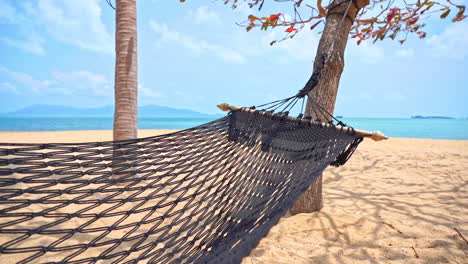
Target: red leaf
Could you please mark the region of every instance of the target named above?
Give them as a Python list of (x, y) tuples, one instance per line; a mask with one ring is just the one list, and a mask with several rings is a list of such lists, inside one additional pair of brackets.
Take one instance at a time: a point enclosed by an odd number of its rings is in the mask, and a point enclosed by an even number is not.
[(311, 29), (312, 30), (323, 21), (321, 20), (317, 22), (309, 28)]
[(285, 32), (290, 33), (295, 31), (298, 30), (292, 27), (289, 28), (288, 27), (285, 31)]
[(357, 41), (357, 45), (360, 45), (362, 41), (362, 39), (361, 39)]
[(418, 21), (419, 17), (416, 17), (412, 18), (412, 19), (408, 21), (408, 25), (412, 25), (416, 23)]
[(400, 10), (399, 8), (391, 8), (389, 13), (388, 13), (386, 21), (389, 22), (393, 19)]
[(461, 15), (463, 16), (458, 16), (452, 19), (453, 22), (459, 22), (463, 20), (468, 17), (468, 16), (465, 16)]
[(274, 21), (278, 20), (279, 18), (279, 16), (283, 15), (280, 13), (277, 14), (274, 14), (270, 15), (269, 20)]

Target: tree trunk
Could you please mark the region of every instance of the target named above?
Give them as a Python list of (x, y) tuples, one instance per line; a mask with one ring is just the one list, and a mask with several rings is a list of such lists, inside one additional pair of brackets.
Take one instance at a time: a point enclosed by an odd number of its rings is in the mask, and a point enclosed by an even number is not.
[(115, 40), (116, 61), (115, 68), (115, 109), (114, 116), (113, 139), (118, 140), (132, 139), (137, 138), (137, 45), (137, 21), (136, 0), (116, 0), (116, 27)]
[[(115, 49), (116, 53), (115, 76), (115, 104), (113, 134), (114, 141), (132, 139), (137, 138), (137, 89), (138, 85), (137, 80), (137, 23), (136, 0), (116, 0), (116, 18)], [(112, 178), (117, 179), (131, 174), (133, 169), (130, 163), (126, 161), (129, 150), (120, 145), (115, 145), (113, 155)], [(127, 184), (124, 182), (120, 182), (115, 185), (121, 186)]]
[[(322, 56), (327, 53), (333, 42), (335, 42), (333, 48), (330, 52), (325, 65), (322, 71), (320, 80), (317, 86), (308, 94), (329, 113), (333, 114), (340, 79), (344, 66), (344, 53), (346, 46), (350, 29), (353, 22), (350, 20), (355, 18), (360, 8), (369, 4), (369, 0), (357, 0), (355, 5), (352, 2), (348, 12), (348, 18), (344, 18), (343, 23), (339, 26), (341, 20), (347, 9), (350, 0), (335, 0), (329, 5), (335, 8), (329, 9), (324, 31), (320, 40), (314, 63), (314, 71), (319, 67)], [(291, 209), (291, 214), (308, 213), (318, 211), (323, 207), (322, 194), (322, 174), (295, 203)], [(312, 108), (312, 104), (309, 99), (307, 103), (305, 115), (314, 117), (313, 119), (319, 118), (323, 119), (323, 117), (314, 116)], [(330, 120), (321, 120), (327, 122)], [(335, 40), (335, 33), (337, 35)]]

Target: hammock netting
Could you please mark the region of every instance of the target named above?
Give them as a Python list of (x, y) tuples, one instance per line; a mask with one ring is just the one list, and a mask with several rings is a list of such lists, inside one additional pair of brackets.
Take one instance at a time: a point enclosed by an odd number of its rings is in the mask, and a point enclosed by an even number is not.
[(230, 112), (227, 116), (200, 126), (165, 135), (124, 141), (86, 143), (30, 144), (0, 144), (0, 254), (9, 263), (238, 263), (256, 246), (259, 241), (328, 165), (341, 165), (347, 160), (362, 139), (352, 129), (261, 111), (243, 109)]

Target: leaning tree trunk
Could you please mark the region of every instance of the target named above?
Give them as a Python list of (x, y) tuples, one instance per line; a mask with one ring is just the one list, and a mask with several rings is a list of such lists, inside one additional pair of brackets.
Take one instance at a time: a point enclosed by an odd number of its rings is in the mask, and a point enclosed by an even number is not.
[[(329, 10), (324, 30), (321, 38), (319, 44), (314, 63), (314, 71), (319, 67), (322, 56), (327, 53), (333, 41), (335, 42), (329, 55), (325, 66), (322, 71), (320, 80), (318, 84), (309, 94), (311, 97), (330, 113), (333, 113), (340, 79), (344, 66), (344, 54), (348, 38), (349, 32), (353, 22), (350, 20), (355, 18), (360, 8), (369, 4), (369, 0), (358, 0), (350, 6), (348, 13), (348, 18), (345, 18), (341, 26), (339, 26), (341, 20), (346, 10), (350, 0), (334, 0), (330, 5), (330, 7), (336, 6)], [(308, 213), (318, 211), (323, 207), (322, 194), (322, 174), (316, 180), (300, 198), (295, 203), (291, 209), (291, 214)], [(309, 99), (307, 103), (305, 115), (310, 116), (314, 119), (318, 118), (323, 119), (323, 116), (315, 117), (312, 108), (312, 104)], [(337, 35), (334, 41), (335, 33)], [(327, 122), (330, 120), (321, 120)]]
[(115, 40), (116, 61), (115, 68), (115, 108), (114, 117), (113, 140), (121, 140), (137, 138), (137, 45), (137, 21), (136, 0), (116, 0), (116, 27)]

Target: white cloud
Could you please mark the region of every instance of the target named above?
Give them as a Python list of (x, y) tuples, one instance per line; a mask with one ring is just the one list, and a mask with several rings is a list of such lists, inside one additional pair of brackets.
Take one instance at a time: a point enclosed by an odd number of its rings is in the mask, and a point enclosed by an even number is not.
[[(45, 55), (45, 50), (43, 46), (45, 40), (30, 27), (27, 28), (25, 25), (32, 24), (31, 20), (27, 14), (25, 14), (5, 0), (0, 0), (0, 24), (13, 24), (19, 27), (17, 35), (24, 36), (22, 39), (17, 39), (10, 36), (3, 36), (0, 40), (7, 45), (14, 47), (33, 54), (40, 55)], [(29, 2), (22, 2), (21, 4), (25, 9), (26, 13), (29, 13), (27, 9)]]
[(350, 55), (353, 56), (357, 57), (363, 62), (369, 64), (376, 64), (382, 61), (384, 57), (384, 50), (381, 45), (377, 43), (375, 44), (368, 40), (369, 41), (364, 41), (359, 45), (354, 44), (352, 40), (348, 43)]
[(0, 21), (10, 23), (17, 23), (19, 19), (19, 15), (14, 7), (10, 5), (7, 1), (3, 0), (0, 0)]
[(52, 78), (49, 80), (42, 80), (36, 79), (29, 74), (21, 72), (15, 72), (0, 65), (0, 76), (4, 75), (3, 79), (8, 81), (1, 83), (1, 87), (20, 94), (41, 93), (50, 93), (68, 95), (79, 95), (102, 96), (107, 97), (113, 95), (113, 86), (105, 76), (84, 70), (68, 72), (63, 72), (57, 71), (52, 73)]
[(21, 2), (17, 9), (4, 0), (0, 0), (0, 22), (16, 24), (19, 28), (20, 35), (25, 35), (24, 39), (18, 39), (10, 36), (2, 38), (3, 42), (9, 45), (37, 55), (44, 55), (45, 51), (43, 46), (44, 40), (34, 29), (42, 28), (52, 36), (59, 41), (73, 45), (83, 49), (110, 54), (114, 53), (114, 44), (113, 37), (107, 30), (102, 20), (102, 11), (98, 0), (81, 0), (77, 1), (61, 0), (40, 0), (36, 2)]
[(174, 42), (198, 54), (212, 54), (221, 59), (225, 61), (238, 64), (242, 64), (246, 62), (245, 57), (238, 51), (221, 46), (209, 43), (205, 41), (201, 40), (197, 40), (189, 36), (176, 31), (170, 30), (166, 24), (160, 24), (152, 20), (150, 22), (150, 26), (152, 30), (160, 35), (160, 40), (166, 42)]
[(27, 36), (26, 39), (20, 40), (14, 39), (7, 37), (5, 37), (2, 39), (4, 43), (10, 46), (15, 47), (30, 53), (38, 55), (45, 55), (45, 50), (43, 46), (45, 42), (45, 40), (35, 32), (33, 32)]
[(174, 93), (176, 97), (182, 100), (187, 101), (201, 101), (205, 99), (206, 97), (202, 95), (198, 94), (193, 94), (186, 91), (175, 90)]
[(147, 87), (141, 84), (138, 84), (138, 91), (141, 96), (153, 98), (160, 98), (164, 96), (161, 93)]
[(106, 53), (113, 54), (113, 37), (107, 30), (102, 20), (101, 13), (101, 8), (98, 0), (82, 0), (78, 1), (60, 0), (39, 0), (36, 13), (38, 18), (44, 25), (49, 33), (57, 39), (66, 43), (88, 50)]
[[(229, 62), (240, 64), (246, 63), (248, 57), (263, 57), (267, 56), (268, 61), (280, 64), (287, 64), (293, 61), (310, 62), (311, 67), (317, 50), (319, 35), (306, 29), (292, 39), (288, 39), (284, 41), (277, 42), (271, 47), (270, 42), (284, 38), (286, 34), (283, 27), (276, 29), (270, 30), (266, 33), (257, 29), (247, 33), (241, 28), (237, 26), (232, 27), (230, 32), (225, 32), (217, 38), (224, 41), (221, 43), (213, 44), (182, 33), (169, 27), (165, 24), (153, 20), (149, 23), (152, 30), (160, 35), (158, 45), (168, 42), (172, 42), (182, 46), (199, 55), (210, 54)], [(212, 20), (216, 20), (219, 16), (211, 13), (207, 7), (202, 7), (190, 15), (199, 14), (199, 22)], [(242, 4), (244, 11), (252, 11), (251, 9)]]
[(403, 58), (413, 57), (415, 54), (414, 50), (410, 48), (406, 49), (399, 49), (395, 51), (395, 55), (399, 57), (405, 57)]
[(462, 60), (468, 57), (468, 21), (463, 21), (461, 22), (453, 23), (446, 27), (444, 31), (438, 35), (434, 35), (426, 41), (428, 45), (430, 55), (436, 57), (441, 57), (453, 59), (457, 59)]
[(221, 24), (221, 19), (219, 15), (215, 12), (211, 10), (207, 7), (206, 6), (202, 6), (202, 7), (197, 8), (194, 14), (195, 20), (195, 22), (201, 24), (205, 23), (214, 24)]
[(319, 40), (315, 34), (315, 33), (305, 30), (297, 35), (292, 39), (286, 39), (286, 40), (277, 42), (271, 46), (269, 44), (273, 41), (282, 39), (286, 34), (282, 30), (274, 30), (263, 36), (260, 49), (269, 52), (277, 52), (277, 54), (282, 56), (281, 61), (286, 64), (291, 59), (299, 61), (308, 61), (313, 62), (315, 57)]
[(2, 66), (0, 66), (0, 73), (2, 73), (8, 77), (11, 81), (16, 83), (17, 84), (23, 88), (21, 89), (20, 89), (16, 86), (14, 86), (16, 91), (20, 93), (23, 92), (30, 92), (37, 93), (44, 90), (48, 88), (53, 83), (50, 81), (36, 80), (30, 75), (25, 73), (12, 71)]
[(2, 82), (0, 85), (0, 87), (1, 89), (9, 91), (14, 93), (19, 94), (19, 91), (15, 88), (17, 87), (13, 86), (10, 82)]
[(54, 85), (54, 89), (64, 94), (86, 94), (100, 96), (108, 96), (113, 94), (113, 88), (111, 84), (105, 76), (84, 70), (78, 70), (80, 71), (66, 72), (53, 72), (53, 82), (57, 85)]

